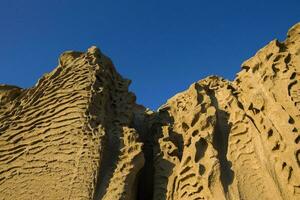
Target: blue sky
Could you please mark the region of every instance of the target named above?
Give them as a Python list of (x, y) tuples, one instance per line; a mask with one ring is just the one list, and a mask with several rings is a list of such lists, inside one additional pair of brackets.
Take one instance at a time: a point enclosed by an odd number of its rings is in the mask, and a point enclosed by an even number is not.
[(53, 0), (49, 1), (33, 0), (0, 0), (0, 83), (11, 84), (27, 88), (32, 86), (44, 73), (49, 72), (56, 67), (58, 57), (63, 51), (70, 50), (84, 51), (92, 45), (98, 46), (102, 52), (111, 57), (117, 69), (123, 76), (132, 80), (130, 90), (137, 94), (137, 102), (153, 109), (163, 104), (168, 98), (185, 89), (192, 83), (209, 75), (218, 75), (231, 80), (240, 69), (240, 64), (273, 39), (284, 40), (288, 29), (300, 20), (300, 0), (281, 1), (277, 0), (225, 1), (203, 0), (188, 0), (184, 1), (172, 0), (127, 0), (117, 1), (111, 0), (99, 1)]

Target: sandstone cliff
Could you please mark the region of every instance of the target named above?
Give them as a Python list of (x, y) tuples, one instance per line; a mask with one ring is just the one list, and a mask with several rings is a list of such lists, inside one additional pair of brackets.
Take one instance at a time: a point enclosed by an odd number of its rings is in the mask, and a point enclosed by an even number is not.
[(85, 53), (71, 51), (63, 53), (59, 60), (59, 66), (52, 72), (42, 77), (35, 86), (29, 89), (22, 89), (14, 86), (0, 85), (0, 199), (99, 199), (113, 200), (117, 199), (170, 200), (211, 199), (250, 200), (254, 199), (293, 200), (300, 199), (300, 48), (300, 23), (289, 29), (287, 38), (284, 42), (272, 41), (254, 56), (242, 64), (242, 69), (233, 82), (214, 76), (196, 82), (187, 89), (171, 98), (155, 112), (149, 110), (135, 103), (135, 95), (128, 91), (129, 80), (122, 78), (116, 71), (111, 61), (96, 48), (92, 47)]
[(33, 88), (22, 91), (16, 87), (1, 86), (1, 100), (6, 99), (1, 106), (0, 127), (0, 199), (90, 199), (94, 197), (100, 199), (116, 199), (120, 198), (133, 199), (136, 191), (135, 178), (138, 171), (142, 168), (144, 160), (141, 149), (142, 143), (137, 141), (137, 131), (131, 127), (133, 116), (133, 108), (135, 104), (135, 96), (127, 90), (130, 81), (122, 78), (114, 69), (110, 60), (100, 53), (98, 49), (92, 47), (87, 53), (67, 52), (60, 57), (59, 66), (52, 72), (44, 76)]

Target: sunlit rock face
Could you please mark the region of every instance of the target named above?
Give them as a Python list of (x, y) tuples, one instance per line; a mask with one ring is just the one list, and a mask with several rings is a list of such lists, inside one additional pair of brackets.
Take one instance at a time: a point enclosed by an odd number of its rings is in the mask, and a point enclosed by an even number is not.
[(135, 106), (135, 96), (128, 91), (129, 80), (123, 79), (115, 70), (110, 60), (106, 57), (96, 48), (92, 47), (86, 53), (72, 52), (67, 52), (61, 55), (58, 68), (41, 78), (33, 88), (23, 90), (13, 87), (0, 88), (1, 102), (5, 99), (1, 105), (0, 132), (0, 199), (92, 199), (96, 197), (100, 199), (133, 199), (136, 193), (132, 192), (137, 174), (143, 166), (144, 160), (142, 152), (142, 143), (138, 141), (138, 133), (131, 125), (133, 121), (133, 111)]
[(192, 84), (187, 90), (177, 94), (171, 98), (155, 112), (135, 103), (135, 94), (128, 91), (130, 81), (122, 77), (115, 69), (110, 59), (103, 54), (95, 46), (84, 52), (67, 51), (60, 56), (57, 68), (40, 79), (34, 87), (27, 89), (6, 85), (0, 85), (0, 199), (10, 200), (21, 199), (48, 199), (163, 200), (191, 200), (208, 199), (251, 200), (255, 199), (290, 200), (300, 200), (300, 23), (289, 29), (287, 39), (283, 42), (275, 40), (257, 52), (257, 54), (242, 64), (242, 69), (232, 82), (219, 77), (211, 76)]

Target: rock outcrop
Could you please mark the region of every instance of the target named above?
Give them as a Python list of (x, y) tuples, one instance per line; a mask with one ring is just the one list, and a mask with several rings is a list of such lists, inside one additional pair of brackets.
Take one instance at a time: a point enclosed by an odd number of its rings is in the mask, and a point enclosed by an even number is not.
[(1, 86), (1, 104), (3, 98), (5, 100), (1, 106), (0, 127), (0, 199), (91, 199), (95, 198), (102, 199), (135, 199), (136, 175), (143, 166), (144, 159), (136, 130), (131, 127), (133, 119), (133, 107), (135, 107), (135, 96), (127, 90), (130, 81), (122, 78), (115, 70), (110, 60), (93, 47), (85, 53), (73, 52), (65, 52), (60, 58), (58, 67), (52, 72), (44, 76), (33, 88), (21, 91), (18, 87)]
[(194, 200), (202, 199), (229, 200), (250, 200), (257, 199), (300, 200), (300, 23), (289, 29), (287, 38), (284, 42), (272, 41), (254, 56), (242, 64), (242, 71), (238, 73), (234, 81), (229, 81), (219, 77), (212, 76), (194, 83), (186, 90), (170, 98), (156, 113), (136, 104), (134, 94), (128, 91), (130, 81), (123, 78), (117, 73), (111, 61), (96, 48), (92, 47), (85, 53), (69, 51), (62, 54), (59, 60), (59, 66), (52, 72), (43, 76), (33, 88), (23, 89), (14, 86), (0, 85), (0, 199), (98, 199), (113, 200), (117, 199)]

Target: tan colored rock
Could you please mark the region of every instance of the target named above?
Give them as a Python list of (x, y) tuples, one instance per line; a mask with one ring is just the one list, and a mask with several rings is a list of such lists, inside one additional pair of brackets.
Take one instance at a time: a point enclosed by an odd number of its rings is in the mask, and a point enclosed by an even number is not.
[(273, 41), (257, 53), (254, 57), (243, 63), (242, 70), (233, 82), (216, 77), (209, 77), (191, 85), (189, 89), (172, 97), (167, 103), (160, 108), (157, 120), (162, 123), (156, 126), (156, 138), (154, 160), (155, 171), (154, 178), (154, 199), (229, 199), (233, 200), (274, 199), (300, 199), (300, 137), (299, 132), (300, 126), (300, 24), (296, 24), (288, 33), (288, 37), (285, 42)]
[(217, 156), (217, 152), (213, 146), (214, 136), (214, 128), (216, 125), (216, 110), (211, 99), (202, 86), (195, 82), (187, 91), (178, 94), (169, 100), (164, 106), (159, 109), (160, 118), (162, 125), (157, 134), (157, 143), (155, 149), (155, 160), (154, 164), (155, 168), (154, 185), (154, 199), (211, 199), (225, 199), (225, 194), (220, 179), (220, 164)]
[(169, 99), (157, 112), (153, 112), (135, 103), (135, 95), (128, 91), (129, 80), (123, 79), (116, 71), (110, 59), (103, 55), (96, 47), (92, 47), (85, 53), (69, 51), (62, 54), (59, 60), (59, 66), (52, 72), (41, 78), (33, 88), (23, 89), (14, 86), (0, 85), (0, 199), (54, 199), (157, 200), (197, 200), (202, 199), (225, 200), (296, 200), (300, 199), (300, 34), (300, 24), (296, 24), (289, 30), (287, 39), (283, 42), (275, 40), (257, 52), (257, 54), (242, 64), (242, 69), (233, 82), (214, 76), (208, 77), (193, 84), (186, 90)]
[(129, 81), (121, 77), (115, 70), (110, 60), (106, 57), (96, 48), (92, 47), (87, 53), (69, 52), (65, 53), (60, 57), (59, 66), (52, 72), (44, 76), (35, 87), (22, 91), (18, 88), (7, 86), (0, 86), (1, 103), (9, 104), (9, 108), (3, 111), (1, 104), (0, 127), (0, 199), (91, 199), (95, 197), (99, 199), (133, 199), (135, 194), (133, 186), (137, 173), (143, 165), (143, 156), (141, 150), (142, 145), (138, 140), (138, 136), (135, 129), (131, 127), (133, 116), (132, 108), (135, 104), (135, 96), (127, 90)]

